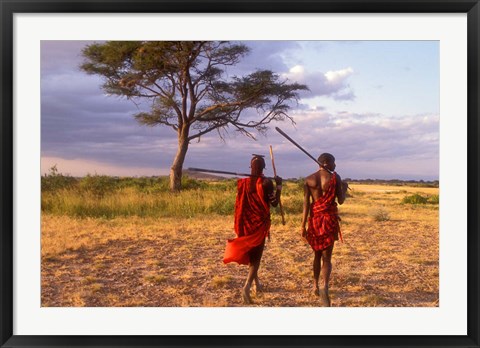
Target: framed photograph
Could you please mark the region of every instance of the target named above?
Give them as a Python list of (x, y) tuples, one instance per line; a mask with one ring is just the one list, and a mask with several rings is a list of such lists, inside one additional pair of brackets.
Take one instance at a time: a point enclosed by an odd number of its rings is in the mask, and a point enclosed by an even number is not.
[(479, 1), (313, 1), (309, 2), (239, 1), (34, 1), (0, 0), (2, 24), (1, 56), (2, 104), (1, 242), (0, 337), (1, 347), (38, 346), (406, 346), (479, 347), (478, 137), (479, 133)]

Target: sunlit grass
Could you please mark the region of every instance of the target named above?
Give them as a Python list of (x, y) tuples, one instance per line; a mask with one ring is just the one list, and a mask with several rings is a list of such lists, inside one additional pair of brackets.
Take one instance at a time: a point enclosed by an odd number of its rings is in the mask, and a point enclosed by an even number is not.
[(59, 192), (50, 192), (42, 194), (42, 212), (57, 215), (65, 215), (76, 217), (113, 218), (123, 216), (137, 216), (144, 217), (148, 216), (167, 217), (191, 217), (203, 214), (211, 214), (230, 215), (233, 211), (235, 196), (235, 191), (206, 191), (198, 189), (185, 191), (179, 193), (163, 192), (155, 194), (146, 194), (138, 191), (133, 188), (124, 188), (101, 197), (89, 192), (78, 193), (74, 190), (63, 190)]
[[(247, 267), (222, 263), (226, 240), (233, 237), (233, 207), (235, 196), (235, 185), (211, 182), (208, 187), (195, 187), (176, 194), (165, 191), (146, 193), (146, 188), (121, 187), (103, 196), (88, 193), (75, 197), (75, 190), (65, 188), (45, 193), (45, 199), (52, 199), (52, 205), (42, 213), (42, 306), (242, 306), (239, 290), (245, 282)], [(331, 291), (333, 305), (370, 307), (393, 306), (438, 306), (438, 204), (402, 204), (403, 197), (415, 194), (431, 197), (438, 195), (438, 188), (351, 184), (350, 198), (339, 209), (344, 243), (337, 242), (334, 249)], [(312, 295), (312, 250), (300, 237), (300, 229), (303, 195), (299, 183), (285, 182), (282, 195), (286, 224), (282, 226), (279, 209), (272, 209), (271, 242), (267, 242), (259, 275), (266, 290), (253, 296), (257, 306), (317, 306), (318, 299)], [(388, 219), (374, 219), (375, 212), (387, 212)], [(229, 202), (223, 213), (220, 208), (225, 202)], [(62, 209), (61, 204), (72, 205)], [(58, 205), (58, 210), (49, 209)]]

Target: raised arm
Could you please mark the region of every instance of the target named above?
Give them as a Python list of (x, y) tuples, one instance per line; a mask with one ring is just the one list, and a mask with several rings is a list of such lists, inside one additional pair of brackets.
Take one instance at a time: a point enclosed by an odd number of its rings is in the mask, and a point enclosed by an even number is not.
[(273, 206), (273, 207), (277, 207), (280, 201), (281, 192), (282, 188), (282, 178), (278, 177), (275, 177), (276, 186), (276, 190), (274, 190), (273, 182), (269, 179), (265, 179), (263, 183), (264, 187), (264, 192), (265, 192), (268, 199), (269, 204)]

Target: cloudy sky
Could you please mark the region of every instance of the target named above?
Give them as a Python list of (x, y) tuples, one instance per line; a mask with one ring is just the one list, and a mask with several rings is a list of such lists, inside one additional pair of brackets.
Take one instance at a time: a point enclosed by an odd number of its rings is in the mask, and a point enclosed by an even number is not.
[[(273, 146), (278, 174), (284, 178), (303, 177), (317, 170), (317, 165), (275, 131), (277, 125), (316, 157), (323, 152), (331, 152), (336, 158), (337, 170), (343, 178), (364, 179), (392, 179), (437, 180), (439, 175), (439, 47), (438, 41), (245, 41), (252, 51), (236, 67), (229, 70), (231, 75), (242, 75), (261, 69), (270, 69), (292, 82), (305, 83), (311, 91), (302, 92), (299, 104), (289, 112), (296, 124), (285, 122), (272, 124), (266, 136), (258, 135), (257, 142), (231, 131), (223, 141), (213, 132), (190, 145), (184, 167), (199, 167), (238, 172), (248, 171), (251, 153), (265, 154), (267, 161), (267, 176), (272, 174), (269, 156), (269, 145)], [(145, 176), (167, 174), (176, 150), (176, 133), (170, 128), (140, 126), (132, 116), (143, 107), (126, 100), (104, 94), (100, 77), (85, 74), (78, 68), (83, 60), (80, 50), (93, 42), (77, 41), (41, 41), (41, 135), (42, 173), (47, 172), (55, 163), (60, 172), (76, 176), (99, 174), (126, 176)]]

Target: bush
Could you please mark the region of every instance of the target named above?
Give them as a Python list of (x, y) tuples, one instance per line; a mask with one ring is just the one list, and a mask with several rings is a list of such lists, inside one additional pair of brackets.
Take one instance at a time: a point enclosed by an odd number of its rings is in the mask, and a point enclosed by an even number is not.
[(203, 189), (204, 189), (208, 188), (208, 184), (206, 182), (194, 179), (189, 177), (183, 174), (182, 179), (182, 190)]
[(57, 190), (68, 189), (74, 187), (78, 180), (68, 175), (64, 175), (58, 172), (56, 165), (55, 165), (50, 168), (49, 173), (42, 176), (41, 181), (41, 191), (44, 192), (59, 191)]
[(380, 222), (384, 221), (388, 221), (390, 220), (390, 216), (388, 212), (386, 210), (382, 209), (379, 209), (373, 213), (373, 219), (376, 221)]
[(433, 195), (428, 198), (428, 203), (433, 204), (439, 204), (439, 195)]
[(405, 204), (426, 204), (428, 201), (427, 197), (422, 196), (418, 194), (414, 194), (414, 195), (405, 196), (402, 200), (402, 203)]
[(117, 184), (117, 188), (121, 189), (128, 188), (132, 188), (141, 193), (152, 194), (160, 192), (164, 192), (169, 190), (169, 185), (168, 178), (162, 177), (147, 177), (137, 178), (127, 177), (125, 178), (120, 178)]
[(103, 197), (107, 194), (114, 192), (118, 185), (119, 179), (114, 177), (107, 176), (101, 175), (92, 175), (88, 174), (87, 176), (83, 177), (80, 181), (79, 186), (82, 191), (90, 193), (98, 197)]

